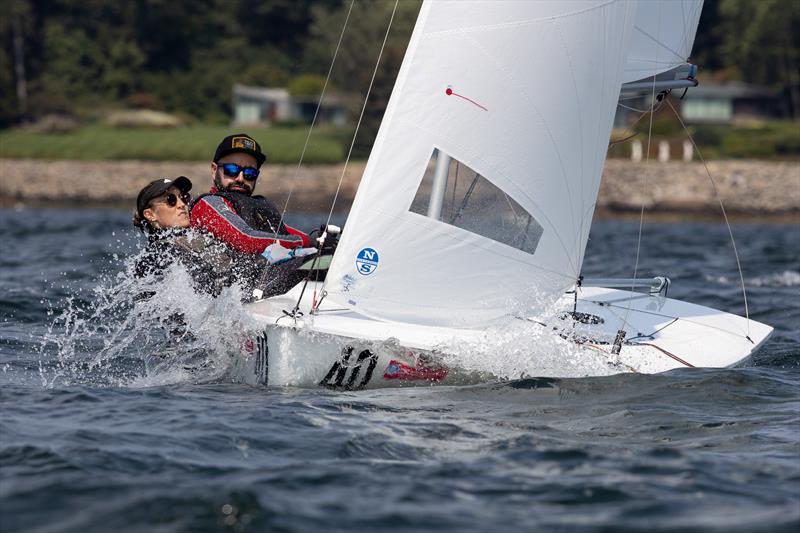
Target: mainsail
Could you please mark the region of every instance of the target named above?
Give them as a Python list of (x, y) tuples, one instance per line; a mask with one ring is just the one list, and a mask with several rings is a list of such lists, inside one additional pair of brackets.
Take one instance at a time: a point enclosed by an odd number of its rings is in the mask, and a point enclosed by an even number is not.
[(462, 326), (478, 325), (507, 314), (541, 311), (579, 278), (637, 7), (627, 0), (592, 0), (520, 2), (512, 1), (426, 1), (422, 7), (406, 55), (326, 282), (327, 298), (371, 317), (422, 324)]
[(638, 3), (633, 33), (631, 37), (623, 82), (631, 82), (645, 79), (683, 65), (689, 57), (694, 41), (704, 0), (649, 0)]

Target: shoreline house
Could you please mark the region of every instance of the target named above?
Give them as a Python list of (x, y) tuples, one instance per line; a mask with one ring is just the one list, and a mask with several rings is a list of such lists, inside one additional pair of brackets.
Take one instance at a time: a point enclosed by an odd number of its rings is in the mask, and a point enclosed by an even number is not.
[[(681, 116), (687, 124), (727, 124), (732, 125), (784, 118), (786, 114), (779, 96), (767, 88), (739, 82), (730, 82), (723, 84), (701, 83), (696, 87), (690, 88), (678, 104)], [(621, 99), (614, 121), (614, 128), (625, 129), (650, 108), (650, 94), (641, 93)], [(681, 96), (682, 90), (671, 93), (676, 96)]]
[[(234, 84), (232, 99), (233, 116), (232, 125), (237, 126), (266, 126), (282, 122), (299, 122), (312, 123), (318, 100), (317, 96), (301, 97), (292, 96), (286, 88), (266, 88)], [(340, 99), (335, 95), (326, 95), (321, 105), (317, 119), (317, 124), (330, 124), (341, 126), (347, 124), (347, 116), (345, 108)]]
[(782, 118), (784, 114), (779, 96), (767, 88), (748, 84), (741, 82), (729, 82), (724, 84), (706, 84), (702, 83), (697, 87), (690, 89), (681, 104), (681, 114), (687, 123), (703, 123), (732, 124), (768, 120)]

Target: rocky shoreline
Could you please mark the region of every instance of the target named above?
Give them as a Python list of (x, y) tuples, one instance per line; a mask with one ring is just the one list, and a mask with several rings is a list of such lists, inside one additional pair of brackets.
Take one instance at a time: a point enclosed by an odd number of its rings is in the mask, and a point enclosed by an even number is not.
[[(105, 161), (97, 162), (0, 159), (0, 206), (33, 205), (37, 206), (82, 205), (118, 207), (132, 206), (137, 192), (148, 182), (159, 177), (188, 176), (195, 184), (195, 193), (205, 191), (210, 181), (209, 162)], [(719, 203), (702, 162), (635, 163), (625, 160), (610, 159), (606, 164), (597, 205), (598, 216), (614, 216), (639, 213), (643, 204), (648, 214), (714, 218), (720, 215)], [(762, 218), (800, 223), (800, 163), (794, 162), (741, 161), (710, 161), (707, 166), (728, 214), (734, 218)], [(341, 177), (342, 183), (335, 211), (343, 212), (349, 209), (365, 165), (357, 161), (349, 165), (344, 173), (341, 165), (304, 166), (268, 165), (256, 191), (274, 199), (281, 207), (291, 193), (290, 210), (313, 212), (328, 212)]]

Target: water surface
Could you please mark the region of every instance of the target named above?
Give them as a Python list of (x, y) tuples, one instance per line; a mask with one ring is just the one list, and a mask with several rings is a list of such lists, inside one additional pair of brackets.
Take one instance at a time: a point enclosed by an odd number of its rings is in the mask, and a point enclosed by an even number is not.
[[(174, 345), (155, 328), (144, 328), (158, 316), (133, 317), (124, 295), (130, 281), (124, 270), (137, 242), (127, 214), (114, 210), (0, 210), (0, 406), (0, 529), (4, 531), (430, 531), (547, 530), (556, 531), (795, 531), (800, 517), (800, 230), (788, 225), (735, 225), (752, 316), (777, 328), (770, 342), (745, 367), (725, 370), (686, 369), (653, 376), (627, 374), (601, 378), (507, 380), (468, 387), (440, 387), (351, 392), (255, 388), (229, 383), (224, 352), (234, 347), (247, 318), (231, 293), (214, 302), (198, 295), (177, 275), (152, 311), (189, 304), (206, 336), (189, 347)], [(715, 224), (655, 224), (645, 225), (640, 275), (669, 275), (673, 281), (671, 296), (743, 315), (744, 311), (726, 228)], [(631, 276), (638, 223), (601, 221), (593, 227), (583, 274), (598, 277)], [(299, 217), (292, 222), (308, 229), (322, 217)], [(202, 372), (184, 370), (185, 362), (203, 359)]]

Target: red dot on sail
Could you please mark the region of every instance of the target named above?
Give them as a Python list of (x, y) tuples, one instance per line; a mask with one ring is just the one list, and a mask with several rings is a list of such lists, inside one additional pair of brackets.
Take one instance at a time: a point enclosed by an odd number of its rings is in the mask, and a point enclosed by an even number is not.
[(451, 88), (447, 88), (445, 92), (447, 96), (452, 95), (453, 92)]

